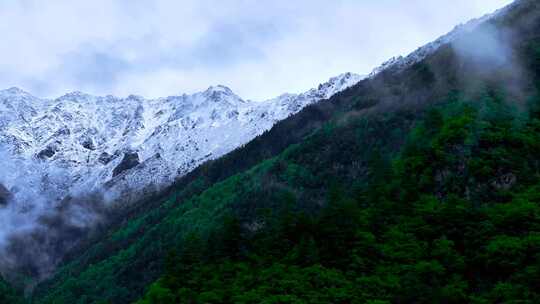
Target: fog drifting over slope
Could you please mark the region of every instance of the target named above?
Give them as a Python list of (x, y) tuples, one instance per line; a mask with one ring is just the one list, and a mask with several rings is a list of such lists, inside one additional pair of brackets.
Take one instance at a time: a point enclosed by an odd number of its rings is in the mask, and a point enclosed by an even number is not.
[[(62, 190), (54, 186), (63, 184), (68, 175), (63, 169), (52, 166), (48, 163), (37, 163), (30, 167), (4, 151), (0, 151), (0, 167), (3, 171), (0, 175), (0, 185), (10, 190), (4, 205), (0, 206), (0, 272), (4, 275), (11, 276), (11, 271), (15, 270), (31, 277), (44, 278), (51, 274), (65, 252), (100, 224), (105, 210), (102, 197), (95, 193), (85, 193), (83, 188), (74, 190), (71, 199), (60, 201), (58, 195)], [(42, 177), (46, 175), (46, 182)]]

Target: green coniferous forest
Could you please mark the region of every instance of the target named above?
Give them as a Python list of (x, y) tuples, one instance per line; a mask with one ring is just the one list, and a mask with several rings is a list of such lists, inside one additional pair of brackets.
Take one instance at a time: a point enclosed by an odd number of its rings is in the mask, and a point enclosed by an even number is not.
[[(480, 102), (456, 102), (428, 110), (409, 132), (403, 148), (396, 154), (384, 153), (382, 142), (362, 142), (361, 138), (369, 138), (381, 128), (402, 124), (408, 113), (357, 121), (343, 126), (329, 126), (303, 144), (289, 148), (286, 152), (249, 172), (225, 181), (217, 193), (212, 189), (195, 198), (203, 206), (220, 194), (222, 199), (241, 202), (269, 197), (266, 208), (242, 211), (256, 214), (257, 221), (249, 223), (246, 232), (241, 225), (242, 214), (226, 214), (217, 229), (206, 234), (195, 230), (184, 236), (184, 247), (171, 251), (167, 259), (165, 274), (148, 288), (145, 296), (138, 303), (484, 303), (538, 303), (540, 227), (540, 186), (538, 173), (539, 135), (540, 120), (534, 116), (521, 120), (507, 116), (511, 110), (497, 97), (485, 95)], [(380, 146), (381, 150), (373, 149), (368, 157), (368, 180), (360, 183), (344, 176), (354, 176), (355, 156), (366, 145)], [(303, 204), (317, 202), (322, 206), (317, 212), (307, 212)], [(317, 148), (322, 142), (329, 143), (323, 156)], [(271, 207), (277, 201), (283, 206), (277, 211)], [(316, 193), (321, 188), (327, 189), (324, 194)]]
[[(540, 7), (536, 1), (522, 1), (521, 5), (503, 17), (486, 25), (500, 33), (510, 32), (508, 61), (496, 63), (458, 52), (451, 46), (445, 46), (424, 60), (402, 71), (387, 71), (277, 124), (275, 128), (224, 158), (205, 164), (181, 180), (166, 193), (138, 205), (129, 211), (127, 219), (119, 217), (99, 236), (82, 245), (67, 258), (54, 277), (38, 285), (26, 300), (32, 303), (368, 303), (540, 303)], [(15, 303), (16, 294), (0, 283), (0, 302)]]

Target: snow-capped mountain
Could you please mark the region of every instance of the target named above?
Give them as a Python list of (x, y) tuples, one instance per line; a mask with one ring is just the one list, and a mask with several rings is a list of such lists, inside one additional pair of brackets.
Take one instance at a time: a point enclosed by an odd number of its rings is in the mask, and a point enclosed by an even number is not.
[[(37, 98), (17, 88), (0, 91), (0, 162), (6, 159), (13, 170), (0, 171), (1, 203), (22, 193), (15, 187), (21, 175), (39, 176), (33, 180), (34, 191), (51, 194), (57, 202), (67, 195), (104, 190), (110, 201), (122, 196), (123, 201), (138, 198), (143, 194), (152, 192), (172, 183), (174, 179), (185, 174), (207, 160), (219, 157), (248, 142), (258, 135), (269, 129), (277, 122), (299, 111), (307, 105), (329, 97), (355, 84), (364, 77), (348, 73), (331, 79), (318, 87), (301, 94), (285, 94), (273, 99), (261, 102), (245, 100), (236, 95), (228, 87), (216, 86), (199, 93), (155, 99), (147, 99), (137, 96), (122, 98), (111, 96), (103, 97), (74, 92), (53, 100)], [(453, 31), (422, 47), (405, 57), (394, 57), (376, 69), (367, 77), (373, 77), (385, 70), (398, 71), (424, 59), (445, 44), (450, 44), (460, 36), (501, 15), (516, 6), (519, 0), (494, 13), (456, 27)]]
[(301, 94), (285, 94), (270, 100), (259, 102), (242, 99), (225, 86), (214, 86), (201, 93), (154, 99), (147, 99), (137, 96), (122, 98), (111, 96), (100, 97), (77, 92), (73, 92), (56, 99), (39, 99), (17, 88), (0, 91), (0, 152), (4, 162), (9, 161), (13, 169), (0, 171), (0, 183), (4, 192), (12, 196), (23, 195), (23, 190), (18, 190), (17, 185), (22, 175), (33, 175), (33, 191), (49, 194), (53, 201), (59, 202), (67, 196), (99, 191), (106, 194), (105, 199), (110, 202), (122, 197), (122, 202), (136, 199), (169, 185), (178, 177), (187, 173), (205, 161), (219, 157), (246, 143), (270, 128), (277, 122), (299, 111), (308, 105), (331, 96), (357, 83), (363, 77), (349, 73), (333, 78), (316, 88)]

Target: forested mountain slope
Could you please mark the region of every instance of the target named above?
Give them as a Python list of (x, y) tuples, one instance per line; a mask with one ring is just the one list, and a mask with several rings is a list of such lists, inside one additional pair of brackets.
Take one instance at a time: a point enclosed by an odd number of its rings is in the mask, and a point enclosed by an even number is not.
[(534, 303), (540, 301), (536, 286), (540, 286), (540, 171), (540, 98), (540, 5), (535, 1), (519, 1), (511, 9), (446, 43), (413, 65), (395, 65), (326, 101), (310, 106), (226, 157), (205, 164), (178, 182), (169, 193), (133, 208), (129, 220), (118, 221), (106, 236), (90, 242), (71, 255), (54, 278), (38, 286), (32, 300), (37, 303), (157, 303)]
[(17, 292), (7, 283), (1, 279), (0, 280), (0, 303), (5, 303), (22, 304), (26, 302), (23, 299), (22, 295)]
[[(150, 287), (140, 303), (478, 303), (537, 303), (540, 299), (536, 286), (540, 275), (540, 202), (539, 189), (540, 116), (521, 117), (502, 97), (486, 92), (473, 100), (448, 100), (422, 114), (403, 111), (390, 115), (378, 115), (343, 125), (331, 125), (300, 144), (242, 174), (236, 175), (191, 198), (187, 210), (169, 217), (172, 227), (184, 232), (181, 245), (170, 251), (166, 260), (166, 274)], [(403, 135), (407, 139), (402, 148), (395, 151), (387, 147)], [(376, 139), (381, 134), (386, 134), (385, 139)]]
[(267, 101), (254, 101), (242, 99), (225, 86), (213, 86), (203, 92), (153, 99), (146, 99), (136, 95), (123, 98), (111, 96), (96, 96), (76, 92), (54, 99), (37, 98), (17, 88), (0, 90), (0, 184), (0, 254), (0, 273), (9, 277), (22, 273), (37, 280), (49, 277), (66, 253), (99, 226), (108, 209), (117, 208), (121, 217), (124, 208), (164, 190), (176, 180), (208, 160), (217, 158), (243, 145), (272, 127), (276, 122), (296, 113), (309, 104), (315, 103), (357, 83), (363, 77), (346, 72), (301, 94), (283, 94)]

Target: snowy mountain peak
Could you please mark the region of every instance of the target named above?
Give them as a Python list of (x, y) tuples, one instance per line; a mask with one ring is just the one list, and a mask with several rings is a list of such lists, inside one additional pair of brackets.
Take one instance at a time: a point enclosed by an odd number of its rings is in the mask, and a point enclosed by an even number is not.
[(131, 101), (142, 102), (146, 99), (145, 98), (139, 95), (136, 95), (133, 94), (129, 95), (126, 99), (127, 101)]
[(222, 85), (218, 85), (216, 86), (210, 86), (204, 93), (205, 95), (210, 96), (231, 96), (238, 97), (229, 87)]
[(22, 97), (30, 97), (31, 95), (27, 92), (17, 87), (11, 87), (11, 88), (0, 90), (0, 96), (5, 97), (13, 97), (17, 96)]
[[(245, 103), (245, 101), (237, 95), (229, 88), (225, 86), (221, 85), (211, 86), (201, 94), (209, 101), (216, 103), (220, 103), (232, 105), (236, 105)], [(205, 104), (207, 103), (202, 103)]]
[(70, 101), (85, 102), (90, 100), (95, 99), (95, 96), (79, 91), (75, 91), (68, 93), (57, 98), (55, 101), (59, 102), (64, 101)]
[(214, 86), (211, 86), (205, 91), (210, 93), (217, 92), (221, 92), (228, 95), (234, 95), (233, 91), (228, 87), (223, 85), (218, 85)]
[(3, 161), (17, 160), (25, 170), (9, 172), (0, 172), (0, 183), (10, 189), (20, 183), (25, 172), (34, 171), (31, 189), (55, 198), (58, 202), (74, 193), (108, 190), (107, 200), (111, 202), (122, 196), (122, 201), (138, 200), (142, 195), (157, 191), (169, 185), (178, 177), (187, 173), (205, 161), (219, 157), (248, 142), (272, 127), (275, 123), (296, 113), (308, 105), (330, 97), (334, 94), (353, 85), (362, 78), (358, 75), (346, 73), (302, 94), (285, 94), (273, 99), (261, 102), (245, 100), (236, 95), (231, 89), (223, 85), (211, 86), (205, 91), (193, 94), (153, 99), (132, 95), (125, 98), (93, 96), (82, 92), (72, 92), (55, 99), (38, 99), (18, 89), (0, 90), (0, 147), (6, 150), (0, 159), (0, 168)]

